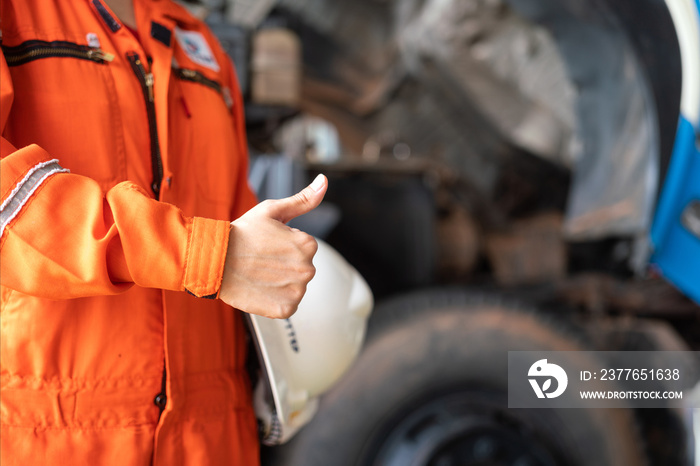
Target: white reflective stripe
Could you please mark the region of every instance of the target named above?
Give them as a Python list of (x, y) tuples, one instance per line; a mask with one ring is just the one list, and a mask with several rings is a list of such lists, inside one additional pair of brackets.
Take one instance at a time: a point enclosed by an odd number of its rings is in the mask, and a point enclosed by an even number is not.
[(62, 169), (58, 163), (58, 159), (53, 159), (48, 161), (40, 163), (36, 165), (29, 170), (25, 176), (17, 185), (2, 204), (0, 206), (0, 211), (4, 210), (5, 208), (15, 195), (21, 188), (28, 179), (37, 171), (47, 166), (52, 165), (56, 165)]
[(69, 170), (61, 167), (58, 163), (57, 158), (49, 161), (38, 164), (31, 169), (24, 178), (20, 181), (0, 207), (0, 238), (4, 233), (5, 227), (16, 217), (31, 196), (42, 183), (50, 176), (56, 173), (69, 172)]

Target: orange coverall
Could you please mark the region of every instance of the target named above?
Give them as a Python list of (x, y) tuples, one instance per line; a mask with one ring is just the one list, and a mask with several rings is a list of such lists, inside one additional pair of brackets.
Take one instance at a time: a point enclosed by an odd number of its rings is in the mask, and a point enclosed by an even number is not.
[(0, 331), (0, 465), (258, 465), (257, 429), (245, 367), (245, 337), (240, 314), (216, 298), (221, 281), (230, 223), (257, 202), (247, 186), (247, 165), (242, 104), (231, 63), (205, 25), (168, 0), (135, 0), (139, 41), (101, 0), (2, 0), (0, 15), (2, 35), (0, 125), (2, 133), (0, 271), (1, 286)]

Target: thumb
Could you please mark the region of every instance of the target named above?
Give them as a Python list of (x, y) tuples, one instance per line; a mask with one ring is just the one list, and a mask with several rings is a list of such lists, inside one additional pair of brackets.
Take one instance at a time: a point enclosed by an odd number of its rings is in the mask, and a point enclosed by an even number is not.
[(311, 184), (298, 193), (290, 197), (274, 201), (269, 207), (268, 212), (269, 216), (283, 223), (286, 223), (298, 216), (308, 213), (319, 205), (323, 199), (328, 186), (327, 180), (324, 175), (319, 174)]

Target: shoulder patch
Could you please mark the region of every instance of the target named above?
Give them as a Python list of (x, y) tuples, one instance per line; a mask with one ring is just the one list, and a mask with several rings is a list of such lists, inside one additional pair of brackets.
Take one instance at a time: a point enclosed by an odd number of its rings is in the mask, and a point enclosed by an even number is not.
[(205, 38), (200, 32), (194, 31), (187, 31), (176, 27), (175, 32), (176, 39), (188, 57), (193, 62), (217, 72), (220, 70), (219, 64), (217, 62), (210, 47)]

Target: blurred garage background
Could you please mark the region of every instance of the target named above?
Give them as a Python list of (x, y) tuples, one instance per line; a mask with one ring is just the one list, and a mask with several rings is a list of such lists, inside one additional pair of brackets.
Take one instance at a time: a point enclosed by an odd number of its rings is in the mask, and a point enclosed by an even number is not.
[[(694, 452), (688, 409), (507, 409), (507, 350), (684, 351), (699, 347), (698, 305), (661, 277), (661, 268), (653, 265), (650, 232), (677, 138), (684, 73), (677, 11), (685, 1), (627, 0), (208, 0), (189, 7), (207, 21), (234, 60), (244, 98), (251, 158), (250, 182), (261, 198), (291, 196), (320, 171), (329, 176), (330, 188), (322, 206), (293, 225), (331, 243), (367, 279), (377, 301), (362, 354), (340, 383), (324, 396), (314, 420), (284, 445), (263, 449), (265, 465), (557, 466), (562, 465), (678, 466), (692, 464)], [(683, 370), (696, 382), (698, 362), (688, 355)]]

